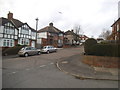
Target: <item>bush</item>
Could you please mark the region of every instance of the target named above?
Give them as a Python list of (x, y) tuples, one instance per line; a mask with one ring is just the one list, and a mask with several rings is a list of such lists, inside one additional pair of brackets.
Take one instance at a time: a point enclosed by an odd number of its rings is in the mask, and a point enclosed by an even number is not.
[(91, 51), (92, 49), (92, 55), (101, 56), (107, 56), (116, 57), (120, 57), (120, 45), (116, 44), (95, 44), (97, 45), (93, 45)]
[(17, 54), (20, 49), (25, 46), (27, 45), (22, 45), (18, 46), (20, 45), (12, 47), (11, 47), (7, 49), (2, 52), (2, 55), (13, 55)]
[(92, 50), (91, 50), (93, 45), (97, 44), (97, 41), (95, 39), (91, 38), (89, 38), (89, 40), (88, 38), (84, 44), (84, 46), (85, 54), (90, 55), (92, 54)]

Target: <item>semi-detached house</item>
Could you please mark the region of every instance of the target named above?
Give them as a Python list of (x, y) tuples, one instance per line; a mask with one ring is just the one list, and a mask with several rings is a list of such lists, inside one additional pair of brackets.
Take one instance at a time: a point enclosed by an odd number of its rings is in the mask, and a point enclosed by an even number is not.
[(28, 45), (34, 47), (35, 47), (36, 39), (36, 30), (35, 30), (32, 28), (26, 23), (24, 23), (19, 20), (13, 18), (13, 13), (9, 12), (8, 14), (8, 18), (5, 18), (1, 17), (0, 20), (0, 47), (4, 48), (8, 47), (12, 47), (18, 44), (23, 45)]
[(59, 45), (63, 46), (64, 34), (64, 32), (63, 32), (57, 28), (53, 26), (53, 23), (49, 23), (49, 26), (47, 26), (37, 31), (37, 41), (38, 47), (48, 45), (52, 45), (56, 47)]

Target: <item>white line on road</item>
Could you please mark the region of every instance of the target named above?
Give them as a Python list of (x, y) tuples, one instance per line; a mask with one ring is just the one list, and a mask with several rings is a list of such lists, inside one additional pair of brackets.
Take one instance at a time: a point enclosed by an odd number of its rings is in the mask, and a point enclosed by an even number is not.
[(45, 67), (47, 65), (42, 65), (39, 67)]
[(25, 70), (29, 70), (31, 69), (27, 69)]
[(14, 74), (17, 72), (12, 72)]
[(49, 64), (53, 64), (55, 63), (51, 63)]

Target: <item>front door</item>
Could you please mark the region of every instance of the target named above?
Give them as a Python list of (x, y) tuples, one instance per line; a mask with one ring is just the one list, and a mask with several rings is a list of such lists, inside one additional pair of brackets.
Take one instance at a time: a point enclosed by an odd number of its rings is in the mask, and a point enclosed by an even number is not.
[(35, 41), (32, 41), (31, 43), (31, 47), (35, 47)]

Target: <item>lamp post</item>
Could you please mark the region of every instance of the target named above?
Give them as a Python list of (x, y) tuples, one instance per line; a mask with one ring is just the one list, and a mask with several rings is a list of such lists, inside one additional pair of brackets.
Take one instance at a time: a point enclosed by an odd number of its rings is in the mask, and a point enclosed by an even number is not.
[(40, 19), (36, 18), (35, 21), (36, 19), (36, 48), (37, 46), (37, 34), (38, 24), (38, 20)]

